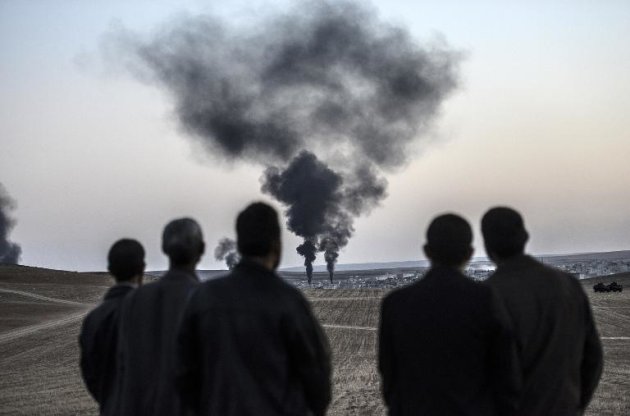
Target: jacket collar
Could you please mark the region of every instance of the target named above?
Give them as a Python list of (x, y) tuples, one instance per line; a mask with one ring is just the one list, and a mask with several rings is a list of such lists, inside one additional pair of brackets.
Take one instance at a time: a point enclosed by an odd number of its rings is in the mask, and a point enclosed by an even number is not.
[(265, 275), (271, 277), (279, 277), (275, 272), (268, 269), (262, 265), (255, 261), (245, 258), (244, 258), (234, 267), (234, 272), (242, 272), (245, 274), (258, 274)]
[(447, 278), (453, 277), (458, 278), (463, 278), (468, 279), (460, 270), (456, 268), (439, 265), (434, 265), (430, 269), (422, 280), (428, 279), (429, 280), (441, 280), (446, 277)]
[(106, 292), (104, 296), (104, 300), (108, 300), (117, 298), (125, 296), (125, 295), (136, 288), (133, 285), (124, 283), (118, 283), (112, 287)]
[(192, 273), (177, 269), (170, 269), (162, 276), (160, 280), (169, 281), (186, 281), (192, 283), (198, 283), (199, 279), (195, 272)]
[(516, 256), (511, 257), (500, 262), (497, 266), (497, 271), (501, 270), (510, 271), (518, 270), (528, 268), (537, 263), (535, 259), (528, 255), (524, 254), (521, 254)]

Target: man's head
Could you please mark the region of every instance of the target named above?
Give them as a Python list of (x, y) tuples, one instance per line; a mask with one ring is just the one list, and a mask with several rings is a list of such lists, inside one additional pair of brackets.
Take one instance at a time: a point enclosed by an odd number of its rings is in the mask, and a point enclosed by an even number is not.
[(277, 213), (275, 209), (265, 203), (257, 202), (249, 205), (246, 209), (239, 213), (236, 223), (237, 245), (240, 254), (245, 258), (255, 258), (260, 260), (274, 270), (279, 265), (281, 254), (281, 232)]
[(459, 216), (454, 214), (445, 214), (437, 217), (432, 221), (428, 228), (426, 235), (426, 243), (424, 247), (425, 254), (431, 261), (433, 265), (439, 265), (458, 268), (463, 266), (469, 260), (473, 253), (472, 242), (472, 231), (470, 226), (466, 220)]
[(142, 246), (138, 241), (131, 239), (121, 239), (114, 243), (110, 249), (108, 255), (108, 270), (114, 277), (117, 282), (128, 282), (140, 284), (142, 280), (142, 276), (144, 272), (145, 264), (145, 252)]
[(523, 219), (519, 213), (511, 208), (503, 207), (496, 207), (491, 209), (483, 216), (481, 225), (486, 251), (490, 258), (496, 261), (522, 254), (529, 236), (525, 228)]
[(174, 220), (167, 224), (163, 231), (162, 240), (162, 250), (169, 258), (171, 267), (194, 267), (199, 261), (205, 250), (205, 245), (201, 228), (195, 220), (188, 218), (183, 218)]

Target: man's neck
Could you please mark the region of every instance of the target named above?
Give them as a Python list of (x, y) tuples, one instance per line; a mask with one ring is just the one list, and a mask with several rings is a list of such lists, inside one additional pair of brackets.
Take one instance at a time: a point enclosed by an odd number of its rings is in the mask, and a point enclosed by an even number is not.
[(520, 253), (515, 255), (507, 257), (501, 258), (497, 258), (493, 259), (497, 267), (504, 265), (513, 261), (514, 260), (522, 257), (525, 256), (525, 253)]
[(138, 286), (138, 284), (136, 282), (132, 281), (117, 281), (115, 284), (115, 286), (124, 286), (128, 287), (137, 288)]
[(250, 256), (251, 257), (246, 257), (246, 259), (257, 264), (270, 271), (275, 271), (274, 264), (274, 260), (269, 256), (262, 257), (258, 257)]
[(461, 265), (447, 265), (439, 263), (431, 263), (431, 269), (447, 269), (455, 271), (461, 273), (464, 271), (467, 263), (465, 263)]
[(171, 264), (169, 268), (170, 271), (176, 271), (194, 275), (196, 274), (196, 262), (195, 264), (177, 265)]

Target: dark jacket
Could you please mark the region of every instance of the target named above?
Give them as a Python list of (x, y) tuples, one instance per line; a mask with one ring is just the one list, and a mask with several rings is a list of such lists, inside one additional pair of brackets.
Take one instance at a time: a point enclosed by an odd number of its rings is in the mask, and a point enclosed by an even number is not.
[(84, 320), (79, 337), (80, 351), (80, 366), (84, 382), (89, 392), (98, 403), (100, 412), (103, 413), (111, 397), (114, 385), (116, 366), (116, 355), (119, 308), (125, 296), (135, 288), (130, 285), (121, 284), (111, 287), (106, 293), (102, 303), (88, 314)]
[(519, 256), (497, 266), (497, 270), (487, 281), (503, 299), (514, 326), (520, 358), (524, 373), (524, 388), (519, 413), (523, 415), (579, 415), (589, 402), (601, 376), (603, 356), (601, 344), (593, 319), (590, 304), (579, 281), (567, 274), (544, 265), (528, 256)]
[(204, 283), (192, 296), (184, 314), (178, 340), (177, 384), (183, 401), (196, 415), (247, 416), (324, 414), (331, 397), (331, 368), (328, 342), (303, 295), (272, 272), (251, 261), (243, 260), (228, 276)]
[(159, 281), (142, 286), (125, 299), (121, 309), (118, 354), (119, 358), (118, 391), (115, 410), (111, 415), (122, 416), (177, 416), (181, 410), (173, 384), (173, 373), (175, 353), (175, 339), (177, 327), (185, 304), (190, 294), (199, 284), (198, 278), (193, 274), (170, 270)]
[(516, 407), (521, 382), (514, 342), (504, 310), (490, 288), (470, 280), (454, 268), (434, 267), (420, 281), (389, 294), (383, 301), (379, 336), (379, 369), (381, 373), (383, 394), (390, 416), (404, 415), (509, 415)]

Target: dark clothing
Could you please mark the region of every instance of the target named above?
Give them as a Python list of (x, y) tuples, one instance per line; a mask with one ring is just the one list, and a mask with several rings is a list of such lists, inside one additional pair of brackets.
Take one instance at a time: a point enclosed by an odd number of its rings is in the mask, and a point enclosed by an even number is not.
[(499, 301), (490, 288), (470, 280), (457, 270), (443, 267), (433, 267), (421, 281), (390, 293), (382, 302), (379, 339), (379, 369), (381, 373), (383, 394), (390, 416), (406, 415), (510, 415), (516, 407), (521, 380), (514, 342), (506, 315)]
[(487, 281), (503, 299), (514, 327), (520, 359), (523, 368), (524, 388), (519, 411), (520, 415), (576, 415), (581, 413), (589, 403), (601, 375), (603, 358), (601, 345), (588, 299), (579, 281), (567, 274), (544, 265), (528, 256), (519, 256), (499, 265), (496, 271)]
[(114, 386), (116, 366), (116, 355), (119, 309), (125, 296), (134, 289), (133, 285), (114, 285), (106, 292), (103, 302), (88, 314), (84, 320), (79, 337), (80, 350), (80, 367), (84, 381), (89, 392), (98, 403), (100, 412), (103, 413), (110, 401)]
[(197, 415), (245, 416), (250, 415), (324, 415), (331, 397), (329, 343), (303, 295), (272, 272), (251, 261), (243, 260), (230, 275), (204, 283), (192, 296), (184, 314), (178, 340), (177, 385), (183, 401)]
[(199, 281), (195, 275), (171, 269), (159, 281), (142, 286), (125, 299), (121, 309), (119, 340), (119, 364), (118, 391), (115, 412), (110, 415), (123, 416), (178, 416), (181, 410), (173, 384), (173, 372), (175, 352), (175, 336), (184, 306), (190, 294), (198, 285)]

